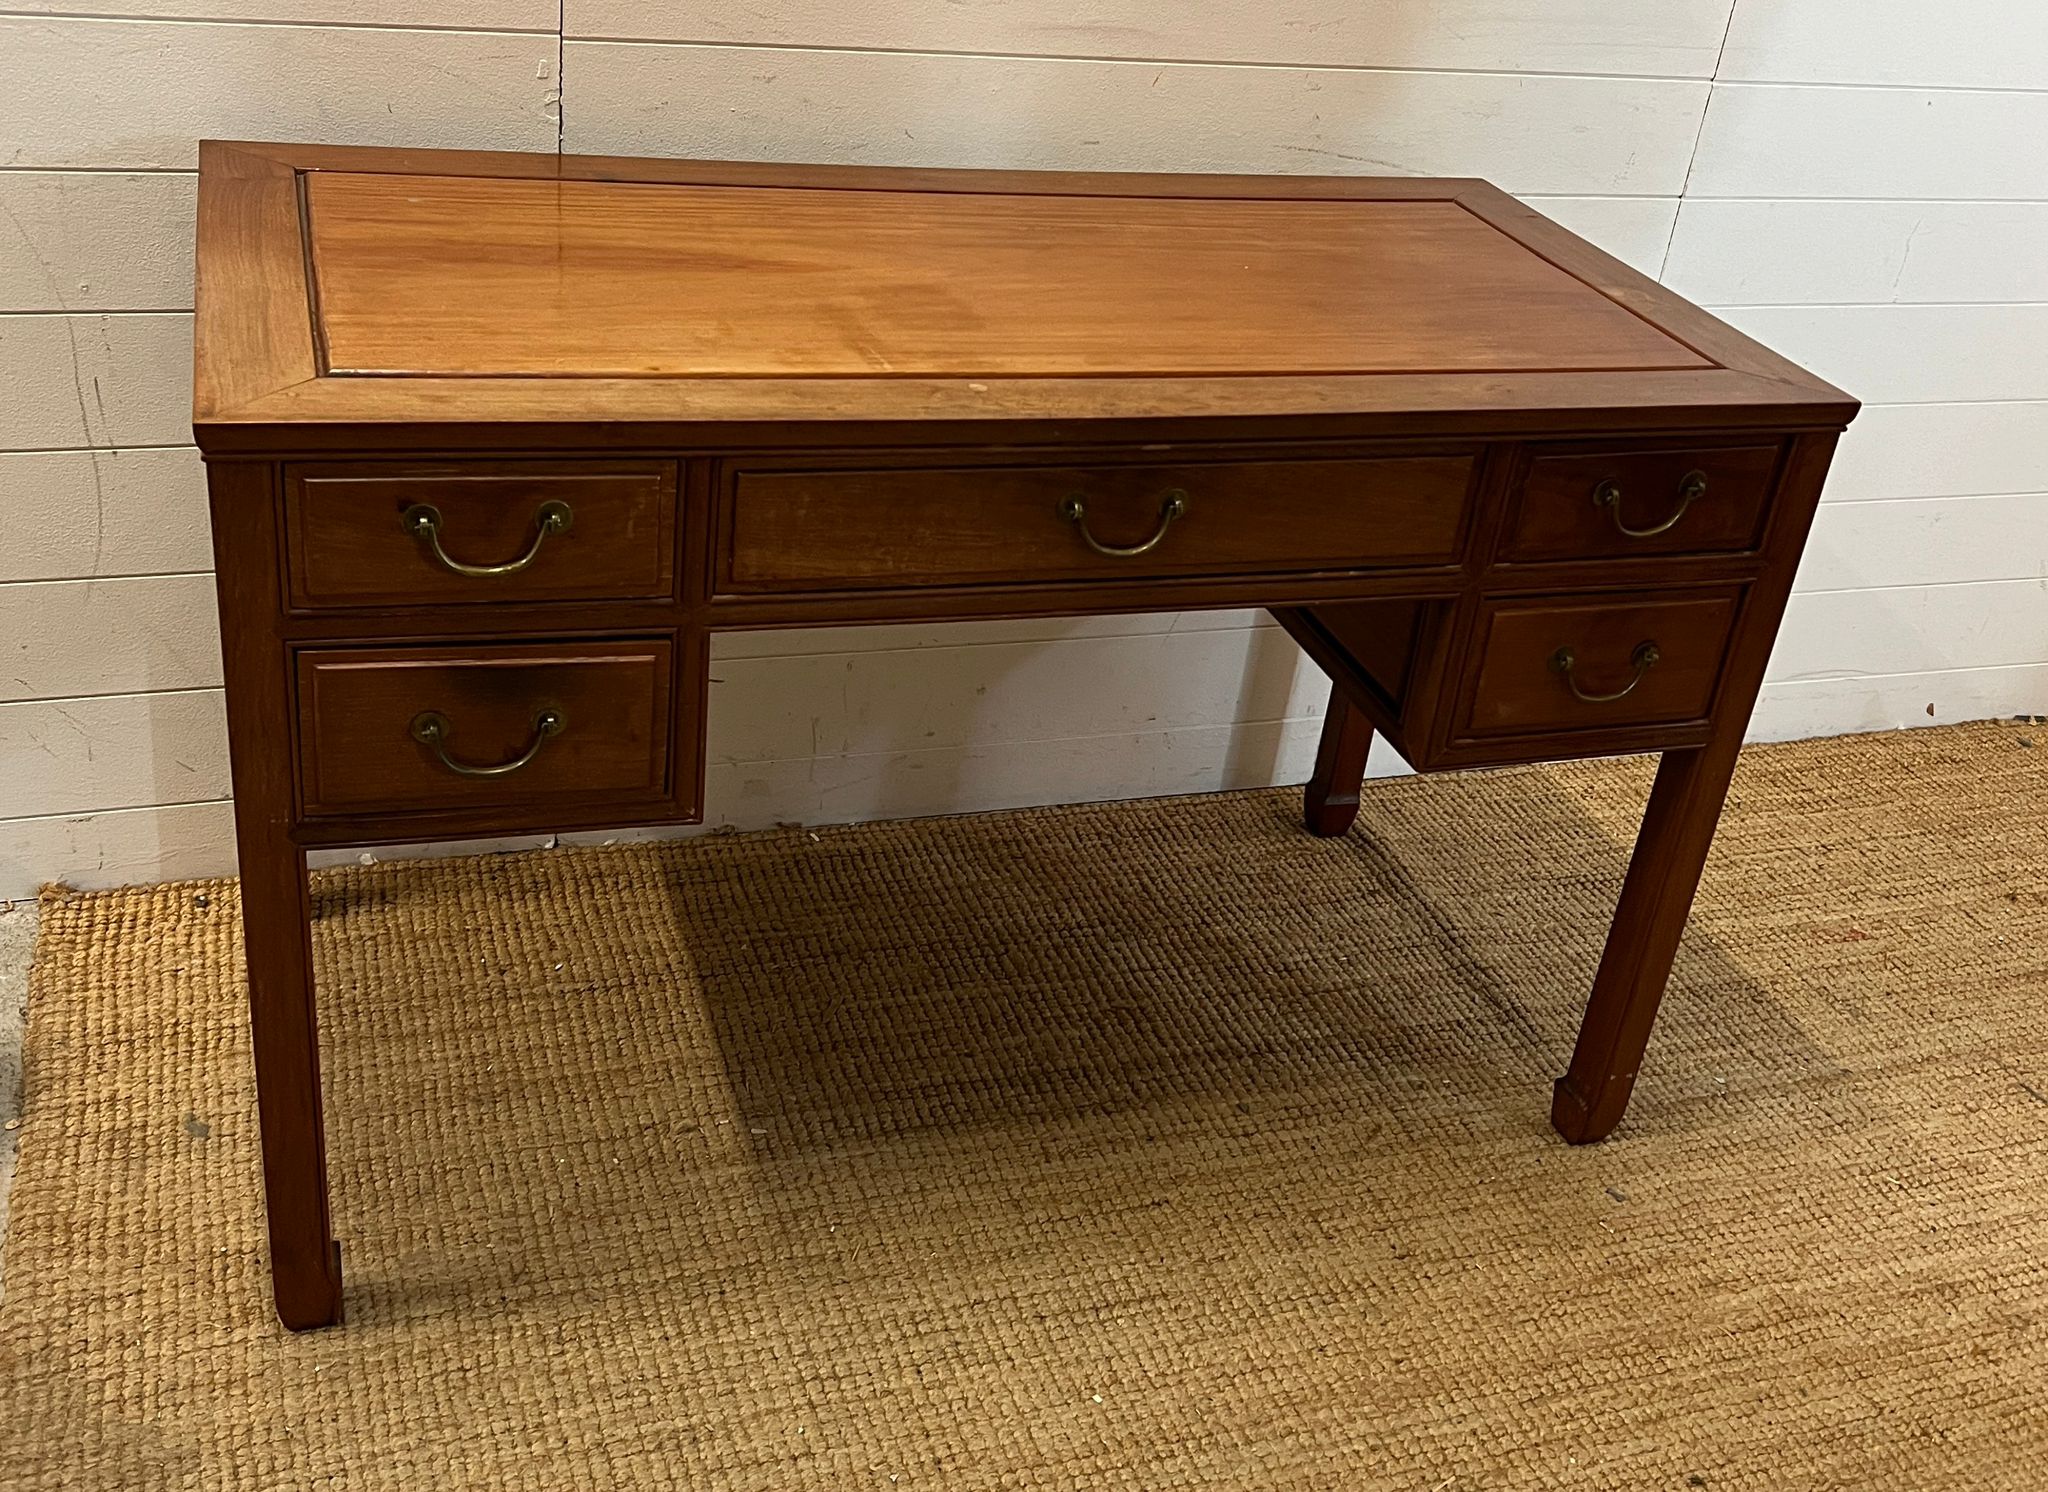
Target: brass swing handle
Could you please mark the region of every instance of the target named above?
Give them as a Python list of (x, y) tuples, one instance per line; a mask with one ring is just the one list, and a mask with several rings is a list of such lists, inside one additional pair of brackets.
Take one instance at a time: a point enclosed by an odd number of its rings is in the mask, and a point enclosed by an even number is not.
[(1678, 506), (1668, 517), (1654, 526), (1640, 528), (1632, 527), (1623, 520), (1620, 508), (1622, 490), (1618, 481), (1611, 479), (1600, 482), (1593, 491), (1593, 505), (1607, 510), (1618, 532), (1630, 538), (1645, 538), (1660, 535), (1672, 529), (1683, 517), (1692, 504), (1706, 493), (1709, 481), (1703, 471), (1692, 470), (1681, 479)]
[(430, 504), (416, 503), (406, 508), (402, 516), (403, 527), (416, 539), (424, 540), (436, 561), (448, 571), (463, 576), (488, 578), (519, 573), (533, 564), (549, 536), (568, 532), (573, 523), (573, 511), (567, 502), (551, 500), (541, 504), (535, 515), (536, 534), (529, 549), (517, 559), (497, 564), (474, 565), (452, 558), (441, 545), (440, 532), (443, 519), (439, 509)]
[(489, 765), (476, 765), (457, 760), (448, 753), (446, 743), (453, 729), (445, 716), (435, 711), (424, 711), (414, 717), (410, 725), (410, 735), (416, 741), (430, 748), (445, 769), (460, 776), (475, 778), (493, 778), (508, 775), (525, 767), (534, 760), (547, 740), (562, 733), (566, 726), (565, 716), (559, 709), (548, 707), (539, 711), (534, 718), (534, 738), (525, 750), (510, 761)]
[(1080, 493), (1071, 494), (1063, 500), (1059, 510), (1062, 516), (1074, 524), (1085, 543), (1097, 553), (1114, 558), (1129, 558), (1146, 554), (1161, 543), (1171, 525), (1187, 512), (1188, 496), (1184, 490), (1174, 487), (1163, 494), (1158, 526), (1149, 538), (1133, 546), (1108, 545), (1098, 540), (1087, 528), (1085, 500)]
[(1627, 683), (1616, 691), (1602, 693), (1591, 693), (1582, 688), (1574, 676), (1576, 657), (1574, 650), (1568, 646), (1560, 647), (1550, 660), (1553, 670), (1560, 674), (1572, 694), (1580, 701), (1591, 704), (1602, 704), (1617, 701), (1631, 693), (1641, 682), (1650, 669), (1661, 660), (1661, 652), (1654, 641), (1646, 640), (1637, 646), (1632, 655), (1633, 674)]

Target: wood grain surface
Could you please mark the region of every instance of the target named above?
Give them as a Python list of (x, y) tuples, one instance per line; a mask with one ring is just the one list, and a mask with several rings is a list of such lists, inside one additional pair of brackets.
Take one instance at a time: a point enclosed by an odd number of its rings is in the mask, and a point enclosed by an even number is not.
[[(474, 463), (469, 464), (305, 463), (287, 469), (285, 489), (291, 600), (301, 608), (552, 600), (607, 600), (667, 597), (673, 590), (677, 476), (673, 462)], [(420, 505), (435, 509), (441, 552), (458, 564), (481, 567), (515, 564), (531, 553), (531, 564), (507, 573), (475, 577), (442, 563), (431, 544), (408, 528), (407, 515)], [(539, 519), (546, 504), (559, 504), (570, 513), (566, 530), (541, 536)]]
[[(1477, 464), (1475, 451), (1241, 462), (739, 471), (734, 480), (722, 590), (738, 591), (1102, 579), (1133, 575), (1224, 575), (1452, 563), (1458, 556)], [(1133, 547), (1157, 535), (1157, 544), (1143, 555), (1103, 555), (1082, 538), (1082, 525), (1104, 545)], [(1177, 493), (1184, 511), (1168, 519), (1162, 508)], [(1082, 502), (1079, 521), (1065, 515), (1069, 498)]]
[[(1515, 601), (1490, 604), (1480, 622), (1476, 655), (1468, 666), (1471, 699), (1465, 711), (1465, 733), (1479, 735), (1537, 730), (1583, 730), (1617, 726), (1704, 720), (1712, 704), (1740, 593), (1726, 592), (1689, 598)], [(1647, 645), (1658, 650), (1655, 664), (1638, 666), (1636, 650)], [(1569, 676), (1554, 663), (1561, 649), (1570, 649), (1575, 662)]]
[[(1779, 443), (1719, 447), (1674, 445), (1569, 449), (1534, 456), (1521, 485), (1502, 558), (1519, 561), (1747, 551), (1757, 544), (1772, 477), (1783, 452)], [(1612, 505), (1595, 504), (1595, 491), (1611, 482), (1618, 495)], [(1705, 483), (1698, 498), (1686, 500), (1686, 484), (1696, 473)]]
[[(1839, 425), (1856, 407), (1847, 396), (1483, 182), (1386, 177), (1264, 177), (837, 167), (210, 142), (202, 154), (195, 434), (205, 450), (275, 454), (408, 446), (503, 453), (634, 441), (642, 451), (861, 445), (918, 434), (965, 445), (1046, 440), (1074, 420), (1138, 442), (1199, 433), (1274, 438)], [(211, 287), (246, 286), (229, 305)]]
[(311, 248), (328, 373), (476, 376), (1035, 376), (1701, 368), (1712, 364), (1450, 201), (1268, 201), (1210, 197), (1065, 197), (315, 173), (306, 182)]
[[(674, 650), (665, 638), (610, 643), (307, 650), (297, 655), (304, 810), (308, 815), (465, 809), (491, 811), (503, 825), (526, 822), (543, 828), (564, 804), (660, 800), (666, 793), (670, 757), (669, 700)], [(423, 711), (444, 716), (448, 729), (440, 748), (415, 741), (409, 727)], [(501, 766), (531, 751), (531, 762), (506, 776), (471, 776), (452, 770), (442, 756), (475, 769)], [(560, 734), (536, 743), (536, 719), (542, 710), (560, 712)]]
[[(1573, 1141), (1604, 1135), (1625, 1104), (1850, 398), (1483, 183), (907, 171), (209, 143), (202, 156), (195, 432), (209, 459), (243, 851), (280, 1314), (298, 1327), (340, 1311), (325, 1192), (303, 920), (306, 847), (692, 819), (700, 815), (712, 630), (1263, 605), (1333, 678), (1332, 710), (1303, 809), (1315, 833), (1344, 830), (1375, 731), (1423, 771), (1657, 749), (1666, 760), (1554, 1123)], [(451, 575), (405, 514), (423, 500), (441, 509), (443, 542), (466, 565), (504, 564), (545, 539), (515, 575)], [(548, 535), (538, 521), (550, 499), (581, 507), (576, 528)]]

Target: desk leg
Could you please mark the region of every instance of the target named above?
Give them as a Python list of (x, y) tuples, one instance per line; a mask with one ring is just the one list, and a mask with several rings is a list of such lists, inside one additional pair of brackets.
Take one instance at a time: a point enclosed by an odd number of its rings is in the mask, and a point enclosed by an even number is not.
[(324, 1147), (305, 854), (296, 845), (245, 825), (239, 831), (241, 890), (273, 1290), (278, 1315), (287, 1328), (302, 1330), (338, 1323), (342, 1312), (339, 1249), (332, 1237)]
[(277, 1312), (286, 1327), (304, 1329), (332, 1324), (342, 1316), (339, 1256), (331, 1232), (323, 1138), (306, 860), (291, 836), (295, 798), (290, 744), (293, 739), (291, 661), (278, 610), (282, 587), (276, 470), (265, 463), (221, 462), (209, 466), (243, 924), (273, 1289)]
[(1837, 439), (1832, 432), (1794, 437), (1777, 488), (1765, 551), (1771, 559), (1751, 590), (1726, 667), (1714, 732), (1701, 748), (1665, 753), (1661, 761), (1569, 1070), (1554, 1086), (1552, 1124), (1569, 1142), (1596, 1142), (1614, 1129), (1626, 1108), (1716, 828)]
[(1309, 832), (1322, 838), (1343, 835), (1355, 821), (1368, 752), (1374, 735), (1372, 725), (1334, 686), (1322, 730), (1314, 773), (1304, 790), (1304, 823)]
[(1616, 1126), (1626, 1109), (1707, 856), (1739, 751), (1744, 714), (1705, 747), (1663, 754), (1569, 1070), (1555, 1085), (1551, 1122), (1573, 1144), (1601, 1140)]

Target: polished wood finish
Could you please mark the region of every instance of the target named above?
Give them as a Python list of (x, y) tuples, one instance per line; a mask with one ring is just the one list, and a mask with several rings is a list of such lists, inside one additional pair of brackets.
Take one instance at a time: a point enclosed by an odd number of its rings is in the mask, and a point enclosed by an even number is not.
[(935, 193), (318, 173), (307, 180), (309, 240), (328, 373), (453, 376), (1012, 377), (1707, 368), (1710, 361), (1535, 255), (1453, 201), (1339, 202), (1162, 196), (1045, 198), (986, 192)]
[(243, 928), (273, 1290), (278, 1315), (285, 1325), (298, 1330), (338, 1321), (342, 1312), (341, 1273), (329, 1215), (305, 850), (293, 837), (296, 815), (292, 756), (280, 748), (292, 735), (292, 686), (277, 625), (282, 581), (274, 467), (229, 461), (208, 469), (215, 568), (220, 613)]
[(1363, 684), (1390, 710), (1396, 710), (1413, 697), (1410, 682), (1418, 665), (1417, 652), (1433, 614), (1440, 610), (1424, 602), (1398, 599), (1343, 603), (1314, 607), (1312, 614), (1315, 625), (1329, 640), (1335, 652), (1357, 671)]
[[(1741, 600), (1738, 588), (1669, 597), (1625, 593), (1504, 599), (1471, 598), (1460, 604), (1385, 601), (1277, 609), (1273, 614), (1331, 678), (1336, 690), (1418, 770), (1507, 765), (1693, 746), (1706, 741), (1722, 651)], [(1635, 689), (1616, 701), (1590, 702), (1574, 695), (1553, 662), (1560, 646), (1576, 653), (1574, 676), (1587, 694), (1610, 692), (1629, 682), (1635, 648), (1667, 636), (1678, 639)]]
[[(1265, 606), (1332, 680), (1332, 701), (1304, 811), (1314, 833), (1348, 828), (1375, 733), (1423, 771), (1643, 750), (1666, 753), (1553, 1122), (1573, 1141), (1606, 1134), (1626, 1106), (1837, 434), (1856, 402), (1480, 181), (1272, 178), (920, 171), (207, 142), (201, 152), (194, 428), (210, 469), (275, 1296), (287, 1326), (337, 1320), (342, 1296), (326, 1196), (304, 870), (307, 847), (695, 820), (700, 815), (709, 636), (724, 629)], [(451, 575), (405, 513), (431, 502), (446, 552), (466, 566), (501, 566), (526, 554), (552, 500), (575, 510), (513, 574)], [(1644, 641), (1660, 655), (1631, 692), (1606, 702), (1574, 696), (1617, 692)], [(514, 773), (470, 777), (444, 765), (500, 766), (538, 748)], [(1706, 482), (1674, 524), (1662, 525), (1696, 469)], [(414, 722), (431, 709), (448, 725), (423, 742)]]
[(1366, 763), (1374, 733), (1370, 721), (1348, 700), (1341, 687), (1334, 685), (1322, 728), (1314, 772), (1304, 789), (1304, 826), (1317, 837), (1336, 837), (1346, 832), (1356, 820)]
[[(553, 814), (585, 802), (661, 804), (669, 795), (671, 646), (666, 639), (631, 639), (618, 642), (394, 648), (314, 648), (297, 652), (302, 811), (307, 817), (456, 808), (490, 808), (507, 831), (524, 822), (548, 828)], [(413, 739), (410, 725), (424, 713), (446, 719), (445, 738), (436, 745)], [(466, 776), (445, 763), (493, 769), (530, 753), (531, 761), (504, 775)], [(552, 710), (561, 722), (559, 733), (539, 738), (535, 720)]]
[[(1839, 426), (1855, 409), (1854, 401), (1481, 181), (1353, 177), (1252, 178), (1146, 175), (913, 171), (208, 142), (201, 147), (202, 198), (195, 428), (207, 450), (293, 453), (422, 447), (502, 452), (614, 445), (625, 426), (645, 449), (706, 451), (915, 443), (1072, 443), (1079, 421), (1096, 437), (1123, 442), (1187, 439), (1191, 419), (1255, 439), (1632, 431)], [(1451, 204), (1705, 360), (1656, 369), (1545, 365), (1514, 371), (1445, 370), (1426, 339), (1407, 355), (1408, 372), (1132, 373), (982, 377), (863, 368), (854, 375), (786, 377), (683, 370), (674, 376), (493, 376), (424, 371), (415, 376), (331, 377), (316, 363), (308, 248), (296, 207), (332, 171), (431, 183), (447, 177), (694, 184), (826, 192), (905, 192), (1033, 198), (1052, 211), (1067, 199), (1213, 199), (1233, 202), (1316, 201), (1364, 212), (1375, 202)], [(1115, 267), (1067, 260), (1057, 271), (1073, 286)], [(1267, 262), (1290, 274), (1285, 242), (1274, 242)], [(511, 321), (528, 313), (510, 302), (493, 309)], [(450, 230), (501, 235), (479, 222)], [(773, 226), (757, 221), (748, 234), (774, 236)], [(1191, 280), (1178, 264), (1169, 272), (1183, 289)], [(805, 335), (842, 335), (810, 324)], [(462, 256), (457, 278), (476, 268)]]
[[(1740, 594), (1727, 590), (1684, 598), (1632, 596), (1585, 601), (1521, 600), (1486, 603), (1478, 624), (1470, 690), (1457, 731), (1460, 739), (1494, 734), (1704, 721), (1709, 713)], [(1647, 645), (1659, 651), (1655, 664), (1639, 665), (1636, 652)], [(1558, 666), (1560, 650), (1569, 650), (1575, 661), (1569, 675)]]
[[(1511, 562), (1754, 550), (1782, 448), (1776, 443), (1705, 447), (1695, 444), (1575, 449), (1533, 457), (1519, 488), (1502, 558)], [(1703, 496), (1686, 501), (1687, 481), (1697, 474), (1704, 482)], [(1597, 504), (1595, 495), (1610, 482), (1619, 495), (1611, 506)], [(1670, 522), (1662, 533), (1644, 532)]]
[(1744, 624), (1728, 664), (1719, 708), (1709, 741), (1696, 750), (1666, 753), (1660, 765), (1568, 1072), (1555, 1083), (1551, 1120), (1562, 1136), (1575, 1143), (1595, 1142), (1610, 1133), (1625, 1111), (1676, 955), (1775, 637), (1836, 442), (1833, 433), (1803, 436), (1795, 442), (1771, 521), (1770, 550), (1775, 559), (1746, 598)]
[(195, 262), (194, 435), (200, 433), (209, 417), (223, 415), (313, 380), (319, 372), (304, 248), (298, 173), (289, 162), (265, 151), (206, 141), (198, 149), (205, 196), (199, 232), (204, 242)]
[[(673, 595), (675, 567), (676, 469), (673, 462), (587, 462), (576, 464), (539, 462), (447, 464), (309, 463), (287, 467), (285, 483), (291, 602), (297, 608), (557, 600), (660, 599)], [(533, 562), (511, 574), (467, 575), (439, 561), (429, 543), (407, 527), (406, 516), (421, 504), (439, 513), (442, 551), (458, 563), (482, 568), (515, 563), (531, 551)], [(567, 530), (540, 536), (540, 515), (556, 503), (572, 516)]]
[[(1255, 574), (1452, 564), (1459, 554), (1477, 459), (1471, 452), (1233, 462), (771, 470), (738, 469), (733, 478), (717, 592), (1009, 584), (1104, 577)], [(1105, 556), (1085, 542), (1082, 523), (1103, 545), (1132, 547), (1158, 534), (1157, 546), (1140, 556)], [(1084, 502), (1080, 523), (1062, 509), (1071, 497)], [(1163, 505), (1180, 494), (1185, 512), (1168, 519)]]

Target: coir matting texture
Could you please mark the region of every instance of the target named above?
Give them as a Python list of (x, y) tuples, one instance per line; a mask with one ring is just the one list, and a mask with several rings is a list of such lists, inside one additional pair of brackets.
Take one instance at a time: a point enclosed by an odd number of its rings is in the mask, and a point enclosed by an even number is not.
[(0, 1486), (43, 1489), (1373, 1489), (2034, 1489), (2048, 1480), (2048, 734), (2009, 723), (1757, 748), (1747, 753), (1630, 1115), (1606, 1145), (1568, 1149), (1546, 1125), (1650, 776), (1647, 760), (1369, 784), (1357, 829), (1328, 843), (1299, 832), (1295, 792), (1254, 793), (325, 872), (314, 893), (332, 1179), (348, 1289), (345, 1327), (293, 1338), (270, 1315), (234, 882), (47, 897), (30, 999), (24, 1127), (0, 1308)]

